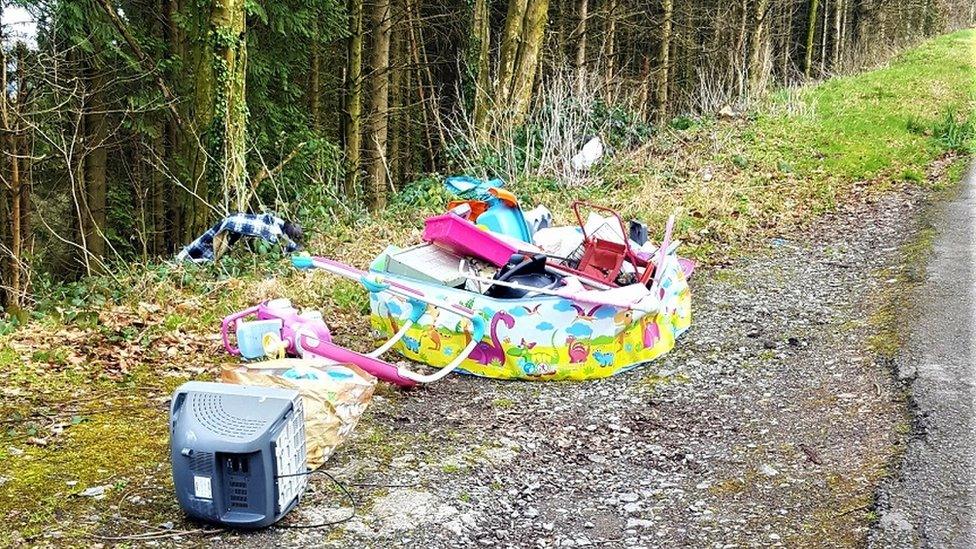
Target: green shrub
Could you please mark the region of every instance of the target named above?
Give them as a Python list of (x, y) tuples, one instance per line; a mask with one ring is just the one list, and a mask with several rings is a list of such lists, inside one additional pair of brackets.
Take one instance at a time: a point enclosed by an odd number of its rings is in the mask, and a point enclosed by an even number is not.
[(408, 206), (427, 210), (442, 209), (452, 198), (443, 183), (444, 177), (439, 174), (427, 174), (410, 183), (392, 197), (391, 201), (392, 205)]
[(672, 129), (683, 131), (688, 130), (697, 125), (697, 120), (693, 117), (685, 114), (681, 114), (673, 118), (669, 124)]
[(611, 105), (599, 98), (591, 107), (588, 132), (592, 134), (601, 134), (612, 149), (623, 150), (633, 148), (647, 141), (654, 133), (653, 125), (643, 120), (639, 113), (620, 105)]

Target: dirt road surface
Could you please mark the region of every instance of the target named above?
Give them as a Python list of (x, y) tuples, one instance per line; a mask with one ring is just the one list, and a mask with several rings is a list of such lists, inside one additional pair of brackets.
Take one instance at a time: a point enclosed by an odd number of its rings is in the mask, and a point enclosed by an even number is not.
[[(338, 528), (313, 530), (270, 529), (253, 535), (219, 534), (208, 541), (225, 546), (278, 544), (347, 547), (570, 547), (593, 546), (632, 547), (858, 546), (867, 542), (878, 483), (894, 465), (909, 426), (901, 387), (891, 374), (890, 350), (885, 347), (892, 325), (889, 299), (900, 287), (905, 245), (914, 239), (919, 194), (907, 191), (843, 208), (800, 233), (770, 240), (767, 249), (693, 280), (695, 318), (692, 329), (664, 359), (611, 379), (586, 383), (503, 382), (458, 375), (409, 393), (386, 392), (375, 401), (350, 444), (340, 450), (326, 468), (349, 485), (358, 503), (355, 517)], [(313, 492), (285, 522), (295, 524), (342, 518), (350, 511), (326, 478), (316, 478)]]

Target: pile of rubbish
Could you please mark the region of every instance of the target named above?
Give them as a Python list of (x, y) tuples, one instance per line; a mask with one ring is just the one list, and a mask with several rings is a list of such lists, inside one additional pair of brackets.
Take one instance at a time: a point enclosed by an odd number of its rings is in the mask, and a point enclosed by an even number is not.
[[(320, 311), (297, 309), (288, 299), (273, 299), (225, 317), (220, 328), (225, 349), (245, 361), (225, 368), (220, 383), (188, 382), (174, 393), (171, 408), (171, 459), (177, 496), (183, 509), (194, 518), (227, 526), (255, 528), (271, 525), (295, 507), (308, 485), (307, 479), (353, 431), (380, 380), (404, 387), (436, 381), (455, 371), (500, 379), (579, 380), (606, 377), (650, 361), (669, 351), (691, 323), (691, 300), (687, 281), (695, 264), (676, 255), (679, 242), (672, 240), (673, 215), (659, 243), (650, 242), (648, 226), (636, 220), (625, 223), (614, 210), (580, 201), (571, 205), (578, 223), (572, 226), (552, 226), (553, 216), (543, 205), (524, 212), (515, 196), (499, 182), (454, 176), (444, 183), (454, 196), (442, 214), (425, 219), (422, 242), (405, 248), (389, 245), (364, 271), (331, 258), (296, 255), (291, 258), (297, 268), (325, 271), (358, 281), (369, 294), (371, 327), (384, 342), (372, 352), (360, 353), (335, 343)], [(221, 222), (182, 252), (181, 259), (209, 262), (240, 237), (256, 237), (296, 248), (301, 230), (276, 217), (239, 214)], [(405, 361), (391, 362), (381, 357), (392, 349), (411, 361), (434, 367), (433, 372), (418, 372)]]
[[(287, 300), (273, 300), (226, 317), (222, 329), (226, 349), (249, 360), (285, 355), (354, 365), (382, 380), (402, 386), (433, 382), (454, 371), (500, 379), (579, 380), (606, 377), (648, 362), (669, 351), (691, 322), (690, 292), (687, 282), (695, 263), (676, 255), (680, 242), (672, 240), (673, 216), (669, 221), (659, 244), (649, 240), (649, 227), (635, 219), (626, 224), (614, 210), (580, 201), (573, 204), (577, 225), (552, 227), (552, 214), (543, 205), (524, 212), (517, 198), (498, 180), (486, 181), (468, 177), (450, 177), (444, 183), (454, 197), (442, 213), (426, 219), (421, 243), (405, 248), (390, 245), (363, 270), (330, 258), (295, 255), (292, 262), (298, 268), (327, 271), (360, 282), (369, 294), (372, 329), (386, 341), (372, 353), (358, 353), (334, 343), (328, 328), (318, 311), (299, 312)], [(437, 368), (433, 373), (419, 373), (406, 364), (387, 361), (380, 357), (392, 348), (409, 360)]]

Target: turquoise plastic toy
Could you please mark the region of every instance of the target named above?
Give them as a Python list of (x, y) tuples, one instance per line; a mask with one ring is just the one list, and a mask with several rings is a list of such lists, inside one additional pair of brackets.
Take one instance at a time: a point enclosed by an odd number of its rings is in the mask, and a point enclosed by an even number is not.
[(531, 233), (520, 208), (511, 206), (499, 199), (495, 198), (488, 201), (489, 205), (488, 209), (477, 218), (476, 224), (483, 226), (493, 232), (516, 238), (522, 241), (531, 243)]

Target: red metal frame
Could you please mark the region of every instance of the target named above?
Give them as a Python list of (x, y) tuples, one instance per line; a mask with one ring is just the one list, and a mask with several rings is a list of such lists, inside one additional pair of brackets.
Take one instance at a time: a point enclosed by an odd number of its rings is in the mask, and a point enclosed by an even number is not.
[[(635, 267), (645, 267), (644, 272), (639, 272), (638, 280), (645, 284), (650, 280), (654, 270), (653, 264), (642, 259), (630, 248), (628, 234), (625, 224), (617, 212), (607, 207), (581, 201), (574, 201), (571, 206), (583, 233), (583, 241), (584, 253), (576, 268), (571, 268), (564, 265), (559, 265), (560, 269), (568, 271), (574, 274), (612, 286), (616, 286), (615, 280), (619, 276), (624, 260), (630, 261)], [(617, 220), (623, 237), (623, 243), (616, 242), (598, 238), (595, 234), (587, 234), (580, 207), (583, 207), (607, 213)]]

